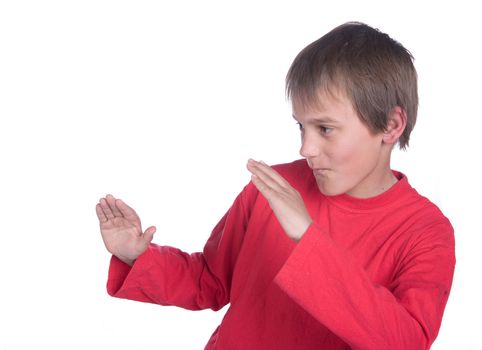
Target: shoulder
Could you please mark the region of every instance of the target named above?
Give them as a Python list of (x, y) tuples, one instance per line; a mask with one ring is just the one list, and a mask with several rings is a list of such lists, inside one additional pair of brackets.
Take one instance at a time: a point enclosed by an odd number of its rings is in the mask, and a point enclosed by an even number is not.
[(291, 186), (298, 189), (302, 188), (310, 184), (314, 179), (313, 174), (307, 163), (306, 159), (299, 159), (292, 162), (274, 165), (271, 167), (275, 170), (284, 178), (289, 182)]
[[(440, 208), (428, 198), (422, 195), (414, 188), (408, 185), (407, 192), (404, 202), (404, 206), (407, 210), (410, 206), (408, 221), (411, 222), (416, 231), (420, 232), (424, 238), (430, 237), (432, 239), (439, 237), (453, 241), (454, 231), (453, 227), (449, 219), (444, 214)], [(430, 231), (432, 235), (428, 234)]]
[(414, 207), (415, 207), (420, 211), (422, 216), (426, 216), (434, 218), (438, 218), (440, 221), (449, 221), (447, 217), (443, 214), (440, 208), (428, 198), (418, 192), (415, 188), (411, 186), (406, 176), (400, 173), (398, 173), (402, 176), (402, 180), (406, 182), (406, 189), (407, 195), (406, 200), (413, 203)]
[(310, 171), (310, 169), (307, 163), (306, 159), (298, 159), (291, 162), (272, 165), (273, 168), (280, 172), (287, 172), (287, 173), (295, 171)]

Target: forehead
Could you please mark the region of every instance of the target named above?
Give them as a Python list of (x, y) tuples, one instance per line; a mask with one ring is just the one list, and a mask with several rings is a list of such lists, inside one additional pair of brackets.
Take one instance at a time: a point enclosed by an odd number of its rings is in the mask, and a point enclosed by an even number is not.
[(345, 119), (350, 118), (357, 115), (350, 100), (348, 98), (345, 93), (338, 90), (319, 90), (316, 95), (309, 99), (301, 96), (295, 97), (292, 100), (292, 105), (293, 117), (296, 119), (328, 119), (341, 122)]

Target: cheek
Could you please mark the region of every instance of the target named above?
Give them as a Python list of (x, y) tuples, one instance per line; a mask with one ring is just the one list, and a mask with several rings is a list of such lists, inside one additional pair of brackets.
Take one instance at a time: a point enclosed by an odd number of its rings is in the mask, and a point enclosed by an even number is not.
[(365, 138), (347, 137), (341, 142), (339, 142), (331, 148), (330, 148), (328, 156), (334, 169), (339, 171), (339, 175), (351, 177), (353, 176), (358, 177), (361, 173), (365, 173), (367, 168), (373, 167), (373, 155), (375, 151), (373, 141)]
[(349, 155), (348, 156), (347, 161), (351, 162), (352, 166), (351, 167), (354, 173), (363, 174), (372, 170), (377, 164), (380, 150), (380, 144), (376, 138), (370, 137), (365, 137), (354, 144)]
[(332, 145), (326, 151), (327, 157), (330, 159), (332, 164), (335, 168), (339, 167), (344, 168), (348, 167), (356, 161), (358, 157), (358, 148), (355, 143), (350, 142), (346, 140), (343, 142), (338, 142)]

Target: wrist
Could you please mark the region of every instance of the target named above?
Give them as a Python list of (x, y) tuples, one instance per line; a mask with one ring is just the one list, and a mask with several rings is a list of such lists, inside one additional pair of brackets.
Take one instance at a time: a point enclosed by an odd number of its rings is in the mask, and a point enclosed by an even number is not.
[(290, 235), (290, 238), (296, 243), (298, 243), (302, 238), (307, 231), (310, 226), (311, 226), (312, 222), (311, 218), (305, 222), (298, 227), (296, 231), (297, 231), (297, 233), (293, 235)]

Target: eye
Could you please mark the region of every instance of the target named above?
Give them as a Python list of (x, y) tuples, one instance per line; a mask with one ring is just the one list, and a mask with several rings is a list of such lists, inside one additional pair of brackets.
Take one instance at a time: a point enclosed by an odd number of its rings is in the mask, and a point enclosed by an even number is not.
[(303, 128), (302, 124), (298, 122), (296, 122), (296, 125), (298, 125), (299, 129), (300, 130), (304, 129)]
[(320, 129), (321, 133), (325, 134), (326, 135), (330, 134), (334, 129), (329, 127), (320, 126)]

